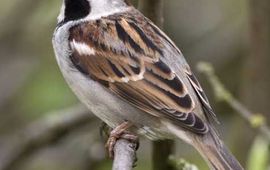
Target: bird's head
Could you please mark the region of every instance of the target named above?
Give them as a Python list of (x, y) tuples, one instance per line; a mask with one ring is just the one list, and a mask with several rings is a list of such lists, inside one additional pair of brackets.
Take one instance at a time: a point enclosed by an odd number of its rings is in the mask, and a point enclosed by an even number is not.
[(129, 4), (128, 0), (63, 0), (63, 2), (60, 14), (58, 17), (58, 23), (63, 22), (73, 21), (85, 18), (87, 17), (94, 18), (94, 19), (110, 13), (111, 12), (115, 11), (120, 10), (128, 6), (129, 6)]

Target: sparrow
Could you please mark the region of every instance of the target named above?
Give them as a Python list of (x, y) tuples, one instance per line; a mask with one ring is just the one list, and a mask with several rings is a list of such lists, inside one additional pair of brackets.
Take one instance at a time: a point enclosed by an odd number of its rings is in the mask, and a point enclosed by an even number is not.
[(109, 145), (114, 143), (119, 137), (136, 138), (133, 134), (145, 136), (152, 140), (169, 139), (179, 138), (194, 147), (206, 161), (212, 170), (239, 170), (243, 169), (236, 159), (224, 145), (214, 127), (216, 117), (201, 86), (191, 70), (182, 53), (170, 38), (150, 20), (141, 13), (126, 0), (64, 0), (58, 19), (58, 23), (53, 36), (53, 45), (57, 62), (64, 77), (68, 84), (79, 99), (83, 103), (98, 117), (114, 130)]

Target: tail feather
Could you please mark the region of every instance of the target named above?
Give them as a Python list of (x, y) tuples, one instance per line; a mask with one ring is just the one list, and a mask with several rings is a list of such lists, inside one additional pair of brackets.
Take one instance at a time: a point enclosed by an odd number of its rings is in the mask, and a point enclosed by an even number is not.
[(244, 170), (243, 168), (237, 160), (226, 147), (223, 143), (219, 138), (214, 130), (210, 130), (209, 134), (205, 136), (200, 138), (200, 140), (196, 140), (194, 143), (195, 148), (196, 148), (208, 163), (210, 167), (214, 170)]
[(185, 132), (177, 127), (169, 123), (168, 122), (167, 126), (170, 130), (172, 132), (178, 137), (183, 140), (187, 143), (190, 144), (197, 149), (197, 150), (205, 160), (211, 168), (211, 170), (244, 170), (243, 168), (237, 160), (230, 152), (219, 138), (218, 134), (214, 128), (211, 128), (211, 124), (209, 127), (209, 131), (206, 134), (202, 136)]

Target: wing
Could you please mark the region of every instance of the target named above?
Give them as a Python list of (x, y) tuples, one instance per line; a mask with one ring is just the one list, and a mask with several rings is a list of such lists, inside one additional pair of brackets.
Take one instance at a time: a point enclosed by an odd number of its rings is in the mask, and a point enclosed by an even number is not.
[(91, 21), (75, 26), (70, 29), (70, 35), (69, 39), (71, 51), (70, 59), (75, 67), (82, 73), (100, 83), (117, 95), (136, 107), (152, 115), (168, 119), (180, 126), (197, 134), (203, 134), (207, 132), (208, 128), (205, 117), (194, 113), (195, 103), (195, 99), (189, 93), (187, 86), (193, 86), (195, 91), (202, 102), (202, 106), (210, 110), (211, 108), (200, 87), (195, 78), (189, 70), (186, 71), (190, 84), (184, 84), (180, 77), (166, 64), (161, 60), (165, 57), (164, 50), (164, 40), (173, 48), (178, 50), (172, 42), (160, 30), (141, 14), (134, 9), (133, 12), (124, 13), (106, 17), (100, 19), (95, 21)]

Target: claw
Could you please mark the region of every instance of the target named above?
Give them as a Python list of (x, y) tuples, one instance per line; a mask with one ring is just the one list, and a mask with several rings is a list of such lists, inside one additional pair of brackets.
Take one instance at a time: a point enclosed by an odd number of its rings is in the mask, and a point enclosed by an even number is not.
[(117, 140), (121, 138), (124, 139), (125, 139), (136, 144), (136, 148), (135, 149), (137, 150), (139, 146), (139, 140), (138, 136), (134, 135), (127, 131), (127, 129), (131, 127), (133, 125), (127, 121), (121, 124), (111, 131), (110, 135), (107, 142), (105, 146), (107, 148), (109, 155), (110, 158), (113, 158), (114, 156), (114, 147), (116, 143)]

